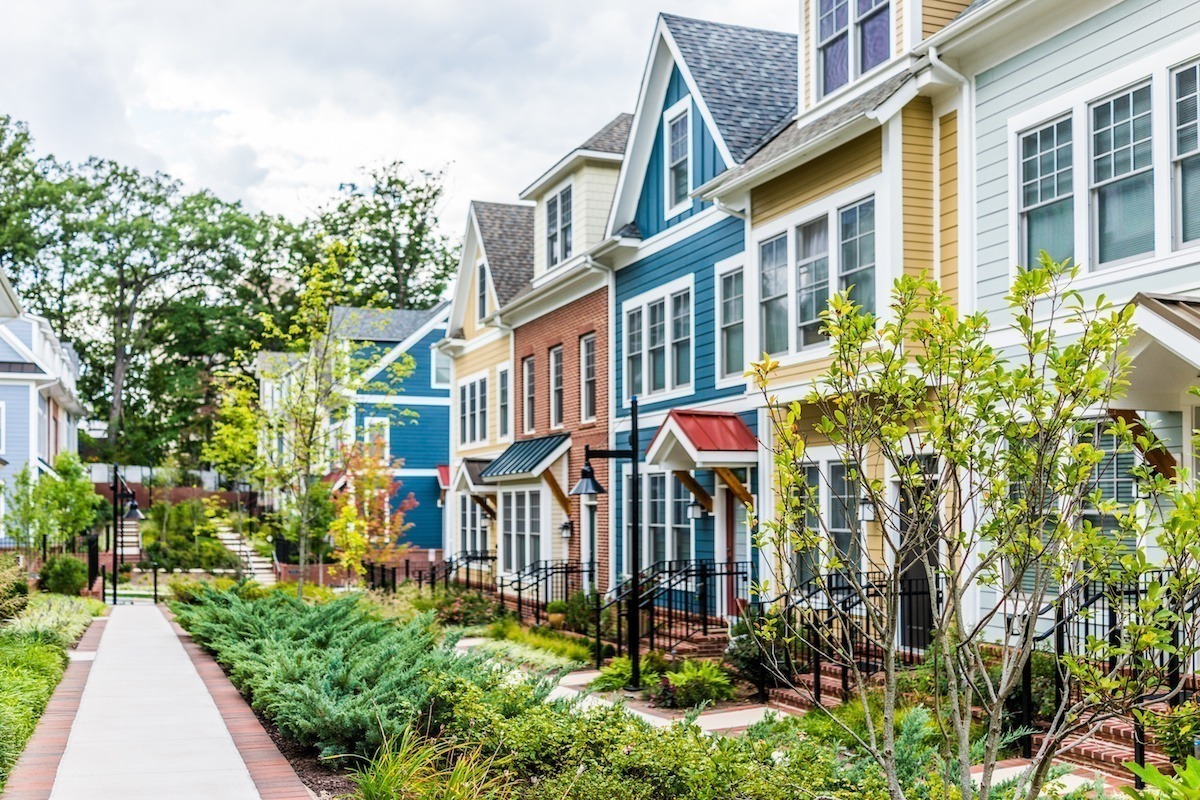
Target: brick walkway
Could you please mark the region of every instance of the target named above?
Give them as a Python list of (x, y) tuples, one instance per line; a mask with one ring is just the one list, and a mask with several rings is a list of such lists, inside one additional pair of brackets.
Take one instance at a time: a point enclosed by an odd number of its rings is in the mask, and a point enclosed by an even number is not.
[(252, 712), (215, 663), (151, 604), (114, 607), (106, 623), (94, 625), (76, 650), (71, 666), (8, 783), (3, 800), (67, 800), (105, 798), (139, 800), (152, 798), (246, 800), (307, 800), (311, 797)]

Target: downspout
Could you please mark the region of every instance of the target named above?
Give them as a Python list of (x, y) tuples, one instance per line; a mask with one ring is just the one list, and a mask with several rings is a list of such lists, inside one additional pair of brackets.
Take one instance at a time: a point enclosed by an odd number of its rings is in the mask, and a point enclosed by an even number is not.
[[(976, 303), (977, 277), (975, 267), (976, 253), (974, 208), (975, 204), (974, 177), (974, 94), (972, 81), (942, 60), (936, 46), (931, 46), (927, 53), (931, 66), (962, 86), (963, 100), (961, 110), (963, 118), (962, 154), (959, 163), (967, 165), (968, 179), (959, 187), (960, 207), (968, 210), (962, 218), (963, 229), (959, 238), (960, 242), (966, 242), (968, 246), (962, 254), (962, 262), (959, 267), (960, 306), (967, 312), (974, 311)], [(961, 280), (965, 272), (969, 280)]]

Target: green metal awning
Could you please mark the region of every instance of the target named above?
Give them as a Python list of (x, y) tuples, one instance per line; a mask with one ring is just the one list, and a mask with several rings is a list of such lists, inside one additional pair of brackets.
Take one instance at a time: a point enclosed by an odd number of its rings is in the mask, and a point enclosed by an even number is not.
[(482, 471), (481, 478), (488, 482), (519, 479), (530, 479), (538, 477), (555, 461), (570, 449), (570, 434), (559, 434), (514, 442)]

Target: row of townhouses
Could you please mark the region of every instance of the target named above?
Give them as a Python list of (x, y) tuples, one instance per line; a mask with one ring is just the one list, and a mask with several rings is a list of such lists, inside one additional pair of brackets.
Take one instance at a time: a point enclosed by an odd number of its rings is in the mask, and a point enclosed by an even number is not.
[[(963, 312), (986, 311), (1003, 338), (1006, 293), (1017, 266), (1032, 263), (1040, 249), (1084, 266), (1076, 288), (1138, 305), (1133, 382), (1125, 405), (1156, 426), (1176, 463), (1193, 463), (1189, 431), (1200, 424), (1197, 399), (1186, 394), (1200, 367), (1200, 225), (1200, 4), (1192, 0), (799, 0), (799, 35), (661, 15), (654, 29), (633, 114), (622, 113), (531, 181), (510, 203), (471, 203), (458, 277), (448, 305), (400, 327), (389, 343), (423, 362), (398, 402), (420, 404), (420, 421), (389, 430), (392, 449), (429, 497), (410, 541), (486, 567), (502, 585), (541, 580), (554, 565), (582, 565), (581, 586), (612, 592), (636, 569), (690, 562), (743, 566), (751, 576), (762, 562), (746, 518), (748, 506), (771, 513), (770, 434), (764, 400), (744, 374), (764, 351), (781, 363), (772, 391), (783, 402), (800, 401), (830, 360), (818, 317), (831, 293), (848, 288), (864, 308), (886, 313), (891, 284), (902, 272), (932, 274)], [(857, 518), (858, 491), (841, 460), (812, 430), (807, 438), (826, 525), (852, 564), (880, 557), (884, 523)], [(592, 499), (569, 494), (583, 467), (585, 447), (626, 447), (634, 397), (639, 401), (639, 531), (631, 526), (632, 477), (628, 461), (595, 459), (590, 463), (606, 493)], [(355, 417), (364, 436), (395, 412), (395, 401), (364, 397)], [(1128, 497), (1134, 478), (1119, 471), (1104, 491)], [(727, 607), (749, 590), (740, 579), (713, 601)], [(641, 564), (630, 563), (632, 536), (640, 537)]]

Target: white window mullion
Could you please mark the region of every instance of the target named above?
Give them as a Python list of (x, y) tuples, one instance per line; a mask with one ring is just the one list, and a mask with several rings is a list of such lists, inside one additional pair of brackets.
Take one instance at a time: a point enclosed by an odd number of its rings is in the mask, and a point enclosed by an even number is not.
[(1151, 143), (1154, 174), (1154, 198), (1155, 208), (1154, 231), (1154, 253), (1161, 256), (1169, 254), (1173, 248), (1174, 236), (1174, 220), (1177, 212), (1173, 194), (1174, 172), (1172, 168), (1173, 110), (1170, 71), (1165, 70), (1155, 74), (1151, 83), (1152, 103), (1152, 122), (1153, 138)]

